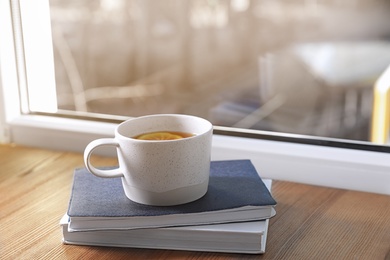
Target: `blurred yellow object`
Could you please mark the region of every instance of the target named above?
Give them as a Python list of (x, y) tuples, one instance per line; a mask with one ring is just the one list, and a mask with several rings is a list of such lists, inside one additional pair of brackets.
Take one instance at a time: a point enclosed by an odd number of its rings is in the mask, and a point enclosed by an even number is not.
[(373, 106), (371, 128), (371, 141), (378, 144), (384, 144), (388, 143), (389, 136), (390, 114), (390, 65), (385, 71), (378, 79), (375, 84), (374, 88), (373, 99)]

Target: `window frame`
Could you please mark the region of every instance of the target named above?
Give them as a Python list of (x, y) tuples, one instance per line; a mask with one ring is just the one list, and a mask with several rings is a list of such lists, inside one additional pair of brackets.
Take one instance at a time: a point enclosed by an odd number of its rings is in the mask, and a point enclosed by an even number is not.
[[(371, 192), (390, 195), (390, 162), (389, 157), (390, 147), (361, 142), (308, 136), (229, 128), (215, 126), (212, 149), (212, 160), (251, 159), (262, 177), (279, 180), (290, 181), (323, 186)], [(24, 83), (23, 68), (27, 68), (25, 58), (18, 58), (18, 45), (15, 41), (23, 39), (14, 35), (23, 31), (15, 30), (15, 25), (12, 20), (11, 9), (11, 2), (19, 4), (19, 1), (0, 0), (0, 110), (0, 142), (5, 143), (14, 143), (18, 145), (82, 153), (86, 145), (94, 139), (106, 137), (113, 137), (117, 123), (126, 118), (120, 117), (91, 117), (85, 114), (72, 114), (27, 113), (22, 106), (24, 93), (20, 89)], [(101, 155), (110, 156), (115, 156), (115, 150), (99, 151)], [(41, 38), (41, 41), (51, 41), (51, 39)], [(30, 43), (24, 41), (22, 47)]]

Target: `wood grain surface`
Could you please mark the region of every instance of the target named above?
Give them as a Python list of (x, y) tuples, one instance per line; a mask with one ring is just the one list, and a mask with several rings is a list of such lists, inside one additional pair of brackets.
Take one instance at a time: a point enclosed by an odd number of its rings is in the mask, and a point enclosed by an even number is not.
[[(80, 246), (63, 245), (61, 241), (62, 237), (59, 221), (67, 209), (74, 167), (83, 167), (83, 159), (81, 154), (6, 145), (0, 145), (0, 259), (206, 259), (340, 259), (390, 259), (390, 196), (321, 187), (278, 181), (273, 182), (273, 194), (278, 203), (276, 216), (271, 219), (267, 243), (266, 253), (261, 255), (232, 254), (162, 250)], [(117, 163), (115, 159), (94, 157), (95, 163), (101, 165), (113, 165)]]

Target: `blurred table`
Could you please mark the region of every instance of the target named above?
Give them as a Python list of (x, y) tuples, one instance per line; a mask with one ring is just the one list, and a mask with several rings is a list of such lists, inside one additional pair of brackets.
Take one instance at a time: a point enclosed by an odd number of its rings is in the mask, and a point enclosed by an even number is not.
[(380, 76), (390, 63), (390, 41), (359, 41), (355, 42), (328, 42), (316, 43), (298, 44), (291, 49), (306, 65), (313, 75), (321, 79), (330, 87), (340, 88), (341, 87), (352, 88), (372, 86), (376, 79)]
[[(390, 196), (328, 188), (278, 181), (274, 181), (273, 194), (278, 202), (276, 216), (271, 219), (265, 255), (250, 255), (162, 250), (81, 246), (62, 245), (61, 241), (62, 235), (58, 222), (67, 209), (74, 168), (83, 166), (82, 154), (46, 150), (8, 145), (0, 145), (0, 160), (1, 164), (0, 179), (0, 259), (156, 259), (165, 259), (169, 258), (188, 259), (204, 258), (215, 259), (255, 258), (262, 259), (390, 259)], [(117, 162), (111, 158), (94, 158), (102, 165), (112, 165)]]
[[(260, 80), (260, 97), (264, 108), (260, 107), (267, 116), (275, 131), (340, 138), (362, 140), (369, 141), (369, 123), (372, 112), (372, 98), (375, 81), (390, 64), (390, 41), (381, 41), (366, 41), (301, 43), (268, 53), (260, 57), (259, 62)], [(271, 111), (273, 113), (267, 113), (267, 103), (276, 97), (283, 98), (282, 102)], [(251, 126), (256, 126), (256, 118), (252, 116), (254, 120)]]

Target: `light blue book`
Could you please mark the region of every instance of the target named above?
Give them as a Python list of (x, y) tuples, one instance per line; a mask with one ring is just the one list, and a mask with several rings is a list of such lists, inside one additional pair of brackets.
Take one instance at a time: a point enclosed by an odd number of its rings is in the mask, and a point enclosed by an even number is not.
[[(257, 254), (261, 254), (265, 252), (266, 247), (269, 219), (257, 221), (206, 225), (176, 227), (135, 229), (99, 230), (69, 232), (68, 228), (69, 222), (69, 216), (65, 214), (60, 223), (62, 227), (63, 235), (63, 243), (67, 244), (78, 245), (104, 246), (117, 247), (145, 248), (158, 249), (185, 250), (193, 251), (216, 252), (234, 253)], [(269, 190), (271, 188), (272, 180), (263, 180)]]

